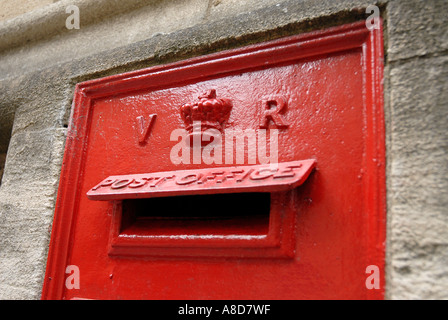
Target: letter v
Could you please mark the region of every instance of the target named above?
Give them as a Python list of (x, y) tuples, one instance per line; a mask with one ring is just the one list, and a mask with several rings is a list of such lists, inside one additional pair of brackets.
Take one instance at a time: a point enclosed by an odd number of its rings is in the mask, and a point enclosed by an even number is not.
[(146, 127), (145, 128), (144, 118), (143, 116), (139, 116), (137, 117), (138, 129), (137, 127), (139, 138), (139, 143), (143, 143), (147, 140), (157, 115), (156, 114), (152, 114), (150, 115), (149, 116), (149, 120)]

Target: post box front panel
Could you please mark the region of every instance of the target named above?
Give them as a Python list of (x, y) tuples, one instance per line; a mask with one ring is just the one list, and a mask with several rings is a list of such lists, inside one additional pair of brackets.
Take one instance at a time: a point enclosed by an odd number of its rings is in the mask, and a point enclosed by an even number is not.
[[(381, 66), (382, 51), (380, 30), (369, 30), (359, 23), (226, 52), (83, 83), (77, 87), (64, 161), (43, 297), (69, 299), (257, 299), (382, 298), (384, 289), (372, 290), (366, 287), (366, 266), (379, 266), (383, 283), (384, 249), (384, 145), (381, 91)], [(227, 150), (222, 150), (221, 162), (195, 163), (193, 146), (188, 163), (174, 163), (172, 150), (181, 140), (173, 138), (173, 131), (191, 129), (191, 119), (182, 114), (183, 106), (197, 104), (200, 98), (232, 107), (224, 122), (212, 128), (225, 140), (231, 133), (267, 133), (267, 150), (276, 144), (271, 132), (278, 134), (278, 164), (292, 163), (297, 166), (266, 169), (258, 158), (252, 159), (249, 136), (241, 161), (235, 148), (231, 162)], [(65, 284), (67, 265), (76, 265), (80, 272), (80, 289), (68, 289)], [(213, 115), (204, 112), (196, 116), (206, 126)], [(302, 178), (296, 187), (286, 180), (294, 176)], [(233, 179), (221, 190), (223, 179)]]

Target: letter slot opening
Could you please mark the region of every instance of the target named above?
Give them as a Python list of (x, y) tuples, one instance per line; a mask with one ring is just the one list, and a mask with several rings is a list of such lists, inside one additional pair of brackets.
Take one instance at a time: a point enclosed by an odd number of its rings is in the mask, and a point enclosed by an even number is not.
[(122, 223), (120, 229), (120, 236), (172, 236), (243, 235), (267, 235), (269, 228), (271, 201), (271, 194), (262, 192), (251, 192), (247, 193), (234, 193), (174, 196), (138, 199), (127, 199), (122, 201)]
[(108, 201), (113, 213), (112, 217), (108, 253), (112, 256), (152, 258), (213, 257), (274, 257), (289, 258), (293, 255), (294, 223), (294, 190), (303, 184), (317, 163), (313, 158), (280, 163), (273, 165), (260, 165), (183, 170), (137, 174), (109, 176), (98, 183), (87, 192), (87, 198), (96, 201)]

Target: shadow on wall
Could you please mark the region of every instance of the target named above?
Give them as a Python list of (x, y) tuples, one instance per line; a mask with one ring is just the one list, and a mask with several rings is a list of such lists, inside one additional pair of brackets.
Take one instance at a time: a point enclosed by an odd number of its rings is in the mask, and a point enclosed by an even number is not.
[(0, 153), (0, 184), (1, 186), (1, 181), (3, 174), (4, 166), (6, 159), (6, 153)]
[(5, 120), (5, 122), (0, 123), (0, 186), (1, 184), (4, 170), (6, 159), (7, 152), (11, 136), (12, 127), (12, 123), (14, 118), (14, 116), (8, 116), (10, 117), (5, 117), (1, 120)]

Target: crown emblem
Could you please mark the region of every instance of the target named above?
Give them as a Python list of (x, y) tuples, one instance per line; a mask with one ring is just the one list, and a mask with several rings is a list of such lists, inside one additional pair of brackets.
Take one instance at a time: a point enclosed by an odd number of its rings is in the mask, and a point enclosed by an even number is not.
[(216, 98), (216, 89), (211, 89), (199, 96), (198, 101), (182, 105), (181, 110), (181, 116), (186, 125), (186, 129), (191, 133), (193, 132), (193, 126), (195, 122), (200, 122), (201, 127), (201, 131), (213, 128), (222, 131), (230, 115), (231, 110), (233, 106), (231, 100), (222, 98)]

